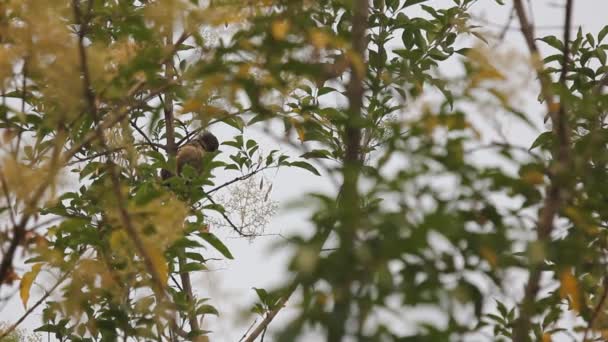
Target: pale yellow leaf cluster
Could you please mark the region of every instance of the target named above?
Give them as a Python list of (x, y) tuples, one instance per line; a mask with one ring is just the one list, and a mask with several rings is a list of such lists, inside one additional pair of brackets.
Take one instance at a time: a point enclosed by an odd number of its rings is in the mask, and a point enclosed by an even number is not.
[[(149, 240), (159, 247), (164, 250), (181, 236), (183, 224), (188, 214), (188, 210), (187, 206), (173, 195), (167, 195), (161, 198), (154, 199), (143, 205), (137, 205), (131, 201), (128, 207), (129, 217), (143, 240)], [(107, 214), (109, 222), (114, 226), (121, 227), (122, 221), (119, 215), (118, 208), (107, 208)]]
[(477, 88), (482, 81), (495, 80), (501, 81), (506, 79), (505, 75), (494, 65), (488, 50), (481, 48), (474, 48), (469, 51), (468, 56), (470, 61), (474, 68), (474, 71), (469, 80), (471, 88)]
[[(168, 266), (164, 256), (164, 251), (172, 244), (183, 235), (184, 222), (188, 214), (188, 207), (173, 195), (169, 195), (156, 199), (142, 205), (136, 205), (131, 202), (128, 208), (130, 221), (136, 230), (157, 273), (161, 276), (161, 280), (166, 283), (168, 275)], [(135, 250), (134, 245), (127, 234), (125, 229), (117, 229), (111, 234), (110, 243), (113, 252), (124, 261), (132, 264), (133, 254)], [(116, 227), (122, 227), (122, 222), (118, 208), (108, 208), (107, 213), (109, 222)]]
[(290, 27), (290, 23), (287, 19), (284, 19), (280, 20), (274, 20), (271, 26), (271, 31), (274, 39), (278, 40), (280, 41), (285, 39), (288, 33)]
[(172, 31), (175, 24), (178, 20), (183, 21), (180, 16), (184, 13), (187, 13), (186, 9), (190, 7), (188, 2), (179, 0), (160, 0), (152, 3), (145, 7), (145, 10), (144, 14), (150, 26), (156, 30), (160, 34), (167, 34)]
[[(50, 173), (48, 164), (42, 167), (36, 168), (18, 161), (11, 155), (5, 155), (0, 161), (0, 170), (7, 184), (9, 193), (15, 194), (17, 200), (23, 203), (27, 203), (43, 183), (55, 183), (55, 178), (49, 178)], [(53, 185), (48, 188), (54, 188), (54, 185)]]
[[(117, 284), (115, 280), (115, 274), (112, 272), (121, 273), (118, 271), (108, 269), (104, 261), (100, 259), (87, 258), (83, 258), (74, 266), (70, 281), (65, 288), (66, 293), (69, 294), (67, 300), (60, 302), (65, 314), (77, 319), (82, 317), (87, 308), (82, 304), (93, 302), (102, 296), (106, 296), (108, 292), (116, 292), (111, 298), (117, 302), (123, 299), (126, 293), (121, 293), (124, 284)], [(94, 320), (90, 320), (93, 325), (83, 326), (83, 329), (87, 329), (92, 332), (96, 329)]]
[(130, 63), (136, 57), (140, 50), (140, 46), (134, 41), (127, 39), (121, 39), (108, 45), (99, 43), (93, 44), (87, 47), (88, 67), (92, 85), (99, 93), (103, 92), (105, 95), (116, 96), (125, 94), (108, 94), (106, 90), (106, 84), (116, 77), (121, 67)]
[(523, 56), (516, 49), (493, 49), (485, 45), (479, 45), (469, 51), (467, 55), (469, 66), (469, 77), (467, 77), (466, 91), (470, 93), (474, 90), (479, 89), (484, 89), (490, 93), (498, 100), (500, 105), (504, 107), (513, 107), (518, 108), (519, 103), (524, 101), (522, 89), (529, 88), (534, 80), (534, 74), (532, 66), (529, 60)]
[[(48, 114), (45, 118), (51, 121), (60, 121), (73, 118), (79, 113), (82, 106), (82, 84), (80, 77), (77, 48), (75, 36), (69, 31), (67, 20), (71, 20), (72, 16), (68, 1), (56, 0), (41, 1), (35, 0), (14, 0), (7, 3), (5, 11), (11, 14), (12, 18), (7, 25), (1, 28), (0, 36), (10, 37), (13, 43), (10, 48), (4, 46), (0, 55), (1, 59), (0, 64), (16, 66), (17, 61), (26, 61), (29, 78), (37, 83), (41, 97), (44, 101), (39, 109)], [(7, 71), (3, 71), (3, 76), (7, 75)]]
[(104, 132), (105, 139), (109, 150), (117, 151), (117, 153), (112, 154), (115, 156), (114, 161), (122, 165), (128, 166), (128, 170), (134, 170), (139, 158), (139, 154), (135, 147), (135, 137), (133, 136), (133, 132), (128, 120), (122, 120), (118, 126), (110, 128)]
[(216, 0), (209, 3), (209, 5), (203, 8), (193, 9), (189, 10), (189, 15), (186, 21), (188, 30), (196, 29), (203, 25), (207, 26), (236, 25), (247, 25), (253, 17), (263, 14), (267, 14), (275, 3), (275, 0), (254, 0), (250, 1), (230, 0)]

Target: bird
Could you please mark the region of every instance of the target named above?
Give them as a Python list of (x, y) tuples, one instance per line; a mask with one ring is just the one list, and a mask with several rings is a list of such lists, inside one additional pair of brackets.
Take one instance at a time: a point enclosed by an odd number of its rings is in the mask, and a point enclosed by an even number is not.
[[(204, 165), (204, 157), (206, 153), (216, 152), (219, 147), (219, 142), (216, 136), (209, 132), (205, 131), (197, 137), (179, 148), (176, 155), (177, 175), (180, 176), (182, 171), (187, 164), (198, 173), (202, 172)], [(169, 170), (163, 169), (161, 171), (161, 177), (164, 181), (170, 178), (174, 175)]]

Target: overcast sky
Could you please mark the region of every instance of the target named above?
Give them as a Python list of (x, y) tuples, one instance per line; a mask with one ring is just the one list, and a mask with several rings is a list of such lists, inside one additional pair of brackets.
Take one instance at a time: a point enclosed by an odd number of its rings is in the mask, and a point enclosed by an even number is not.
[[(251, 242), (226, 231), (217, 232), (229, 247), (235, 257), (234, 261), (219, 262), (209, 264), (216, 270), (195, 276), (193, 281), (198, 297), (210, 297), (222, 315), (219, 319), (209, 320), (209, 329), (214, 331), (212, 342), (237, 341), (252, 322), (251, 318), (237, 322), (235, 312), (250, 307), (255, 300), (255, 293), (251, 287), (271, 288), (286, 279), (286, 263), (291, 255), (289, 251), (280, 249), (270, 252), (273, 246), (281, 242), (281, 238), (277, 236), (260, 237)], [(301, 194), (312, 191), (332, 192), (333, 185), (324, 178), (316, 177), (305, 171), (281, 169), (278, 173), (273, 171), (266, 174), (274, 184), (272, 196), (282, 208), (295, 199), (301, 199)], [(576, 0), (574, 6), (574, 26), (582, 26), (584, 32), (590, 32), (595, 35), (608, 21), (608, 0)], [(563, 0), (531, 0), (533, 4), (534, 17), (537, 27), (537, 35), (562, 34), (557, 29), (563, 22)], [(280, 209), (267, 228), (266, 233), (280, 233), (288, 236), (298, 232), (306, 232), (310, 229), (305, 212), (296, 212), (292, 209)], [(538, 112), (535, 116), (539, 131), (523, 130), (515, 123), (504, 122), (501, 128), (513, 142), (519, 145), (529, 146), (542, 127), (543, 107), (530, 102), (525, 109), (531, 113)], [(509, 14), (509, 6), (497, 6), (494, 0), (480, 0), (475, 9), (476, 16), (499, 25), (505, 23)], [(0, 321), (12, 322), (24, 312), (17, 294), (13, 298), (0, 312)], [(513, 30), (507, 33), (505, 49), (519, 50), (523, 53), (527, 52), (519, 31)], [(288, 305), (271, 325), (270, 330), (288, 320), (294, 311)], [(264, 137), (259, 131), (248, 133), (262, 140), (264, 149), (268, 151), (277, 147), (276, 141)], [(34, 314), (21, 326), (30, 329), (40, 326), (40, 314)], [(231, 138), (232, 130), (215, 130), (221, 140)], [(439, 0), (431, 2), (442, 7), (451, 4), (453, 0)], [(531, 88), (522, 97), (534, 98), (536, 96)], [(454, 71), (442, 69), (443, 73), (458, 72), (458, 66), (454, 63)], [(30, 304), (37, 299), (35, 293), (41, 293), (34, 288)], [(512, 26), (516, 28), (518, 23), (513, 21)], [(281, 147), (285, 152), (290, 149)], [(564, 337), (563, 341), (570, 341)]]

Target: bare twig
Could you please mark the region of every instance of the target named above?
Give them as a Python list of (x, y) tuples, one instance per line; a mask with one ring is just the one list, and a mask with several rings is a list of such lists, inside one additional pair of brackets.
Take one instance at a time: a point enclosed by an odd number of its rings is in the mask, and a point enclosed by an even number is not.
[(509, 13), (509, 16), (506, 23), (505, 22), (504, 26), (501, 31), (498, 39), (500, 40), (498, 41), (503, 41), (510, 27), (510, 25), (515, 16), (515, 10), (516, 9), (512, 8)]
[(262, 167), (255, 170), (247, 174), (237, 177), (231, 180), (213, 188), (205, 192), (208, 194), (210, 194), (219, 190), (236, 182), (245, 180), (264, 170), (270, 169), (273, 167), (268, 166), (266, 167)]
[(152, 142), (152, 141), (147, 135), (137, 124), (137, 123), (132, 120), (129, 120), (130, 125), (142, 136), (149, 146), (153, 148), (157, 152), (159, 148), (162, 149), (166, 149), (166, 146), (164, 145)]
[(257, 322), (257, 318), (256, 318), (245, 332), (239, 340), (238, 342), (242, 342), (247, 336), (251, 330), (255, 325)]
[[(221, 211), (220, 213), (222, 216), (231, 227), (234, 231), (242, 237), (254, 237), (257, 235), (255, 234), (251, 234), (245, 233), (235, 225), (225, 212)], [(217, 204), (209, 194), (207, 194), (207, 198), (212, 204), (217, 205)]]

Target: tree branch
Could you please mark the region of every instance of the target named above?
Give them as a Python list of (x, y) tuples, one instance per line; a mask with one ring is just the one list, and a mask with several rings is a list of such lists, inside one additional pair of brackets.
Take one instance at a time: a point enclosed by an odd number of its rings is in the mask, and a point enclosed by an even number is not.
[[(121, 190), (120, 183), (120, 175), (116, 168), (116, 164), (112, 161), (111, 154), (108, 155), (107, 164), (112, 184), (112, 189), (115, 195), (120, 219), (129, 237), (133, 242), (138, 253), (142, 258), (145, 266), (150, 275), (152, 282), (151, 288), (154, 292), (159, 303), (165, 301), (169, 301), (161, 275), (155, 266), (151, 256), (133, 223), (127, 209), (127, 204)], [(94, 94), (89, 79), (89, 75), (86, 50), (84, 46), (84, 33), (87, 26), (82, 21), (78, 0), (73, 0), (73, 6), (75, 21), (79, 26), (78, 43), (81, 71), (83, 78), (83, 84), (85, 95), (88, 104), (87, 108), (93, 117), (95, 124), (95, 128), (94, 132), (99, 143), (103, 150), (108, 150), (103, 130), (98, 113)], [(184, 337), (188, 335), (179, 328), (174, 320), (170, 320), (171, 329), (179, 335)], [(89, 3), (91, 6), (92, 0)]]
[[(48, 181), (42, 183), (34, 190), (32, 195), (27, 202), (25, 206), (24, 214), (18, 224), (13, 229), (15, 235), (11, 243), (0, 264), (0, 286), (4, 282), (9, 270), (12, 266), (12, 262), (18, 243), (22, 237), (19, 235), (25, 231), (25, 227), (34, 213), (38, 202), (48, 188), (52, 180), (56, 175), (61, 165), (65, 165), (85, 146), (97, 139), (97, 134), (94, 130), (84, 136), (82, 140), (67, 151), (60, 155), (61, 146), (56, 145), (56, 152), (50, 162)], [(125, 118), (129, 112), (128, 102), (113, 113), (111, 112), (108, 119), (100, 124), (103, 130), (107, 129), (112, 127)], [(140, 80), (131, 87), (125, 96), (125, 99), (131, 99), (133, 95), (142, 89), (145, 84), (145, 80)], [(178, 46), (190, 35), (183, 33), (169, 52), (161, 61), (163, 63), (174, 54)], [(144, 100), (148, 100), (156, 96), (156, 95), (165, 88), (163, 87), (147, 94)]]
[(161, 144), (154, 143), (147, 135), (141, 128), (137, 126), (136, 122), (132, 121), (134, 120), (129, 120), (130, 125), (142, 136), (149, 146), (151, 146), (157, 152), (159, 148), (164, 149), (166, 149), (166, 146)]
[[(187, 262), (184, 249), (178, 254), (179, 274), (182, 287), (185, 293), (188, 306), (188, 321), (193, 332), (199, 332), (200, 328), (196, 313), (195, 301), (189, 272), (185, 270)], [(175, 142), (174, 113), (173, 97), (170, 91), (165, 93), (165, 98), (163, 102), (164, 108), (164, 114), (166, 134), (166, 151), (171, 158), (175, 158), (177, 151), (177, 146)], [(174, 75), (174, 69), (173, 58), (166, 61), (164, 65), (165, 69), (165, 77), (172, 82)], [(171, 44), (173, 37), (173, 30), (169, 29), (167, 36), (167, 43)]]
[[(521, 0), (515, 0), (514, 7), (518, 16), (524, 37), (530, 51), (535, 59), (536, 70), (541, 84), (541, 93), (547, 104), (548, 114), (552, 121), (553, 131), (557, 141), (557, 146), (553, 154), (555, 161), (553, 167), (554, 173), (551, 178), (542, 207), (537, 227), (537, 240), (543, 242), (548, 242), (554, 227), (554, 220), (564, 199), (566, 178), (564, 174), (570, 164), (569, 155), (570, 145), (565, 108), (565, 96), (562, 96), (561, 103), (556, 103), (551, 90), (552, 81), (545, 71), (534, 38), (533, 29), (529, 23)], [(540, 287), (541, 266), (538, 262), (530, 266), (530, 275), (524, 291), (524, 297), (520, 305), (520, 313), (513, 330), (513, 341), (518, 342), (524, 342), (529, 340), (529, 334), (532, 316), (534, 315), (534, 302)], [(567, 65), (569, 58), (569, 47), (570, 27), (572, 11), (572, 0), (567, 0), (565, 17), (564, 40), (564, 64), (560, 79), (563, 91), (567, 91), (566, 81)]]
[(208, 191), (205, 192), (208, 194), (210, 194), (219, 190), (223, 188), (239, 181), (245, 180), (251, 177), (260, 172), (272, 168), (267, 166), (268, 167), (263, 167), (255, 170), (249, 173), (235, 178), (218, 186), (215, 187)]
[(243, 340), (243, 342), (254, 342), (257, 337), (265, 331), (270, 323), (271, 323), (278, 313), (285, 305), (288, 300), (295, 291), (300, 283), (299, 279), (295, 279), (292, 283), (287, 289), (285, 295), (279, 300), (274, 308), (269, 312), (267, 314), (263, 321), (259, 323), (255, 329), (251, 333), (248, 337)]

